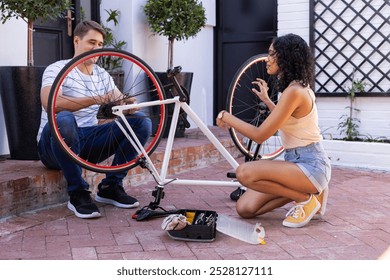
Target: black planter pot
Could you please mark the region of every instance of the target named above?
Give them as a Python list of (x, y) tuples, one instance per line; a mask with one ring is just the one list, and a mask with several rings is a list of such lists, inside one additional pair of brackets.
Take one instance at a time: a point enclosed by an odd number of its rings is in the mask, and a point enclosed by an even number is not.
[[(188, 93), (188, 97), (187, 102), (189, 105), (190, 99), (190, 93), (192, 84), (193, 76), (193, 72), (182, 72), (178, 74), (177, 73), (176, 77), (180, 85), (184, 87)], [(173, 97), (173, 91), (177, 91), (176, 90), (173, 85), (168, 79), (166, 72), (158, 72), (156, 73), (165, 89), (166, 97), (169, 98)], [(182, 117), (179, 117), (178, 124), (175, 133), (175, 137), (181, 138), (184, 137), (186, 127), (183, 118), (187, 119), (186, 113), (181, 112)], [(165, 138), (169, 137), (168, 136), (171, 124), (171, 121), (174, 109), (174, 104), (168, 104), (168, 118), (166, 127), (163, 136)]]
[(36, 137), (40, 122), (41, 112), (40, 92), (42, 77), (45, 67), (13, 66), (4, 66), (0, 68), (0, 92), (1, 96), (5, 122), (11, 159), (20, 160), (38, 160), (37, 145)]

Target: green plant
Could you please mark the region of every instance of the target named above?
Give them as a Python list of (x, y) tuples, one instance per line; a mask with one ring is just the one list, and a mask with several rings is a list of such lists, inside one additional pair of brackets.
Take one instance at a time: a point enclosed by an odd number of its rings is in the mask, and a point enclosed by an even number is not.
[(188, 39), (191, 37), (195, 37), (200, 30), (206, 25), (206, 19), (205, 10), (201, 3), (197, 0), (148, 0), (143, 8), (151, 31), (155, 34), (167, 37), (169, 42), (168, 51), (168, 68), (173, 69), (173, 46), (175, 40), (179, 41)]
[(104, 46), (106, 47), (110, 47), (118, 49), (122, 49), (127, 43), (126, 41), (121, 40), (117, 40), (114, 35), (112, 30), (108, 25), (111, 21), (114, 25), (115, 28), (119, 23), (120, 11), (116, 9), (117, 10), (113, 10), (111, 9), (109, 10), (105, 10), (108, 15), (108, 17), (106, 20), (106, 24), (103, 25), (104, 30), (105, 28), (106, 33), (106, 37), (104, 41)]
[(388, 138), (384, 136), (374, 137), (372, 135), (368, 134), (361, 135), (363, 138), (364, 136), (363, 140), (364, 142), (368, 142), (385, 143), (390, 143), (390, 139), (388, 139)]
[(60, 17), (64, 17), (65, 11), (71, 9), (71, 0), (42, 0), (38, 1), (34, 0), (0, 0), (0, 11), (1, 21), (3, 24), (8, 20), (12, 18), (22, 18), (28, 25), (28, 66), (34, 66), (33, 49), (33, 31), (34, 29), (33, 22), (39, 19), (46, 20), (51, 19), (55, 19)]
[[(356, 139), (359, 135), (359, 129), (360, 119), (351, 117), (346, 114), (341, 117), (343, 119), (339, 124), (338, 129), (341, 133), (347, 135), (342, 139), (348, 141), (352, 141)], [(354, 109), (354, 110), (359, 111), (358, 109)]]
[(343, 134), (345, 134), (344, 140), (348, 141), (352, 141), (359, 137), (359, 128), (360, 120), (352, 115), (356, 112), (360, 112), (360, 110), (354, 107), (355, 96), (357, 92), (365, 92), (365, 88), (368, 84), (361, 80), (354, 80), (352, 75), (352, 85), (348, 89), (348, 97), (350, 101), (350, 105), (345, 108), (349, 109), (349, 113), (341, 116), (342, 121), (338, 124), (338, 130)]
[[(106, 33), (106, 36), (104, 42), (104, 46), (109, 48), (113, 48), (121, 50), (128, 43), (125, 41), (116, 39), (113, 33), (113, 31), (108, 25), (112, 22), (115, 28), (118, 25), (119, 21), (120, 11), (116, 9), (117, 10), (113, 10), (111, 9), (109, 10), (105, 10), (108, 15), (107, 20), (106, 18), (106, 23), (102, 25)], [(115, 57), (106, 57), (104, 61), (103, 62), (103, 67), (108, 70), (112, 72), (120, 69), (122, 64), (122, 59), (118, 57), (114, 58)]]

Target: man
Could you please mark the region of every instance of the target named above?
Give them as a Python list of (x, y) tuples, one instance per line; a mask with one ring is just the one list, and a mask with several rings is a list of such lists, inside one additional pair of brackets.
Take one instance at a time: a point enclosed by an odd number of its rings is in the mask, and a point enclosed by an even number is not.
[[(91, 194), (88, 190), (89, 186), (83, 178), (81, 167), (72, 161), (61, 149), (51, 135), (46, 112), (48, 103), (48, 99), (51, 87), (57, 75), (69, 60), (61, 60), (48, 66), (43, 75), (41, 92), (42, 112), (40, 128), (37, 137), (40, 159), (46, 167), (53, 169), (61, 169), (68, 184), (67, 189), (69, 196), (68, 207), (78, 218), (93, 218), (100, 217), (100, 211), (91, 198)], [(80, 135), (86, 135), (97, 126), (96, 113), (91, 115), (90, 110), (94, 110), (113, 94), (120, 93), (109, 74), (103, 70), (103, 78), (110, 81), (111, 89), (106, 86), (97, 87), (96, 93), (100, 98), (87, 98), (82, 91), (87, 89), (78, 86), (84, 81), (77, 82), (81, 75), (75, 72), (79, 71), (87, 75), (97, 70), (102, 71), (93, 61), (86, 61), (82, 67), (72, 70), (62, 84), (60, 95), (67, 98), (59, 98), (60, 105), (57, 110), (57, 124), (68, 142), (77, 142), (81, 139)], [(99, 151), (109, 140), (111, 145), (115, 147), (113, 154), (115, 155), (112, 164), (122, 164), (122, 160), (135, 158), (136, 153), (127, 139), (114, 122), (109, 122), (98, 127), (103, 130), (99, 137), (95, 137), (93, 143), (86, 142), (79, 146), (80, 151), (93, 149)], [(134, 198), (128, 195), (123, 188), (122, 181), (127, 174), (127, 171), (107, 174), (98, 186), (98, 190), (95, 200), (102, 203), (106, 203), (123, 208), (131, 208), (139, 206), (139, 202)], [(87, 51), (103, 47), (103, 42), (106, 34), (102, 26), (93, 21), (85, 21), (78, 24), (74, 31), (74, 57)], [(151, 133), (151, 121), (141, 112), (133, 112), (133, 116), (140, 116), (128, 120), (139, 140), (144, 145)], [(103, 131), (113, 130), (118, 131), (114, 141)], [(88, 110), (90, 117), (86, 122), (83, 112)]]

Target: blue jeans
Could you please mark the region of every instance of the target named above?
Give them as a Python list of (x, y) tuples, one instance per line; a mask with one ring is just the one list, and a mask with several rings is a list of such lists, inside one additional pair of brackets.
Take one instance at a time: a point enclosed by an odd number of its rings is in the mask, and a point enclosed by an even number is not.
[(331, 177), (331, 166), (330, 161), (323, 147), (321, 142), (316, 142), (303, 147), (299, 147), (290, 149), (286, 149), (284, 157), (286, 161), (292, 162), (298, 165), (298, 166), (304, 173), (313, 184), (320, 194), (327, 187)]
[[(136, 157), (137, 153), (121, 130), (115, 122), (110, 122), (99, 126), (85, 127), (78, 127), (74, 115), (68, 111), (63, 111), (58, 114), (57, 123), (62, 134), (67, 140), (67, 144), (73, 147), (72, 143), (81, 143), (72, 150), (82, 156), (84, 151), (88, 151), (88, 155), (95, 155), (95, 158), (89, 156), (88, 160), (92, 162), (99, 162), (105, 159), (98, 156), (105, 155), (108, 157), (115, 154), (112, 165), (122, 164)], [(63, 151), (51, 135), (49, 124), (47, 123), (42, 132), (38, 145), (38, 153), (43, 164), (48, 168), (62, 170), (68, 185), (68, 192), (74, 191), (80, 189), (88, 189), (89, 186), (82, 176), (82, 171), (81, 167), (69, 158)], [(145, 145), (151, 133), (152, 127), (151, 120), (145, 117), (145, 113), (137, 112), (127, 119), (142, 145)], [(103, 185), (122, 185), (123, 178), (127, 175), (127, 171), (113, 173), (107, 173), (105, 179), (101, 180)], [(93, 138), (87, 136), (93, 134)], [(110, 130), (110, 134), (105, 132)], [(141, 116), (138, 118), (133, 116)]]

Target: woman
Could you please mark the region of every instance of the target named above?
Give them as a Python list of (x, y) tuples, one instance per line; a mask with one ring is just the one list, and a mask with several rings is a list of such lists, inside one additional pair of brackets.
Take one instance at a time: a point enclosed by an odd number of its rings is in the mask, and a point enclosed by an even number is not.
[(237, 180), (248, 189), (239, 199), (236, 207), (238, 214), (244, 218), (249, 218), (266, 213), (293, 201), (295, 205), (287, 214), (283, 222), (284, 227), (301, 227), (305, 225), (317, 214), (324, 214), (325, 210), (331, 170), (329, 160), (321, 144), (322, 137), (318, 125), (318, 117), (314, 94), (311, 88), (314, 79), (313, 66), (314, 60), (310, 49), (302, 38), (293, 34), (289, 34), (274, 39), (269, 49), (266, 68), (268, 75), (276, 75), (278, 88), (281, 94), (276, 106), (268, 96), (268, 87), (266, 82), (260, 78), (253, 82), (253, 92), (267, 105), (271, 112), (268, 118), (258, 127), (249, 124), (222, 110), (217, 117), (217, 126), (227, 128), (232, 127), (247, 137), (259, 143), (263, 142), (278, 131), (285, 149), (285, 161), (273, 161), (263, 160), (247, 162), (239, 166), (236, 171)]

